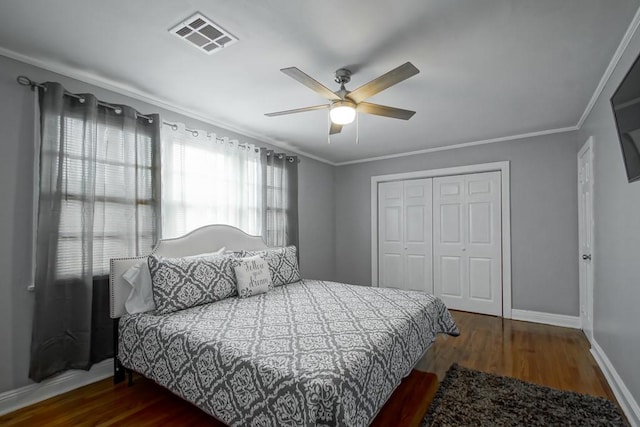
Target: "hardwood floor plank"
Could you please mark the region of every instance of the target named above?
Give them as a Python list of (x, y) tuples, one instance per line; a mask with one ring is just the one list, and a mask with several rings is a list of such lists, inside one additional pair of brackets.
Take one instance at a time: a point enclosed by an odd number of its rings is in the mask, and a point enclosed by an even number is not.
[(452, 362), (463, 366), (499, 375), (509, 376), (550, 387), (603, 397), (615, 401), (615, 398), (604, 377), (589, 351), (589, 344), (581, 330), (504, 319), (470, 313), (451, 311), (462, 334), (458, 337), (439, 336), (436, 342), (418, 364), (416, 368), (427, 372), (435, 372), (441, 381)]
[(401, 426), (410, 427), (419, 427), (438, 388), (439, 383), (435, 374), (413, 370), (412, 372), (395, 391), (371, 425), (371, 427)]
[[(425, 372), (434, 372), (441, 381), (452, 362), (469, 368), (517, 378), (546, 386), (609, 398), (615, 402), (613, 394), (589, 350), (589, 345), (582, 331), (461, 312), (452, 312), (461, 332), (459, 337), (440, 336), (434, 345), (417, 364), (416, 369)], [(147, 379), (136, 375), (133, 387), (128, 387), (125, 382), (114, 386), (111, 379), (103, 380), (0, 417), (0, 425), (7, 426), (158, 426), (182, 425), (219, 427), (223, 425), (201, 410)], [(416, 421), (404, 416), (402, 405), (406, 403), (427, 405), (436, 389), (434, 381), (425, 389), (424, 377), (417, 375), (409, 377), (384, 408), (397, 416), (384, 415), (385, 419), (395, 420), (392, 425), (410, 425)], [(389, 425), (386, 421), (381, 424), (376, 420), (378, 426)]]

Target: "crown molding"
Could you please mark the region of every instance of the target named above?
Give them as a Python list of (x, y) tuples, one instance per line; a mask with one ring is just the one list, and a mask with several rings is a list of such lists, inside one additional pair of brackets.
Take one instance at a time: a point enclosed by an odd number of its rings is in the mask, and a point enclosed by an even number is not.
[(395, 158), (410, 156), (448, 150), (502, 142), (513, 141), (527, 138), (569, 132), (579, 130), (575, 125), (570, 127), (567, 127), (514, 135), (482, 140), (450, 145), (394, 154), (336, 163), (335, 166), (343, 166), (355, 164)]
[(638, 8), (618, 47), (613, 56), (592, 96), (576, 126), (579, 130), (583, 125), (601, 94), (611, 77), (615, 68), (626, 50), (640, 23), (640, 8)]
[(200, 112), (184, 108), (146, 92), (127, 86), (113, 80), (102, 77), (89, 72), (79, 70), (69, 66), (45, 60), (39, 59), (0, 47), (0, 55), (78, 80), (110, 91), (136, 99), (214, 126), (234, 132), (244, 136), (249, 137), (302, 156), (324, 163), (335, 166), (335, 163), (321, 157), (294, 148), (289, 143), (264, 136), (243, 128), (214, 120)]

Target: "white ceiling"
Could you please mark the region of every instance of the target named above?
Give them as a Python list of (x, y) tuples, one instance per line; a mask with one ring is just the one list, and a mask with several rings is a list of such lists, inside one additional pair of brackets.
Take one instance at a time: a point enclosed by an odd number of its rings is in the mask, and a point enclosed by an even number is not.
[[(339, 1), (243, 0), (138, 1), (124, 0), (4, 0), (0, 2), (0, 47), (20, 54), (56, 69), (67, 69), (141, 93), (224, 126), (337, 163), (443, 146), (576, 126), (637, 9), (639, 0), (402, 0)], [(334, 91), (333, 71), (347, 66), (355, 73), (347, 89), (353, 89), (409, 60), (421, 73), (373, 97), (369, 101), (418, 111), (408, 122), (375, 116), (360, 115), (360, 145), (354, 145), (355, 125), (349, 125), (327, 145), (327, 111), (320, 111), (270, 118), (263, 113), (326, 103), (323, 98), (280, 72), (280, 68), (296, 66)], [(168, 29), (196, 12), (200, 12), (239, 38), (240, 42), (208, 57), (169, 33)]]

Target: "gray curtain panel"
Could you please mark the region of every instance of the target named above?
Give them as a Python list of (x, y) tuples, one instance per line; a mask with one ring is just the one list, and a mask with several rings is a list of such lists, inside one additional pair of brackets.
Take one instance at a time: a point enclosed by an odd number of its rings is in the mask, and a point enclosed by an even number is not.
[(89, 369), (92, 363), (113, 356), (112, 323), (109, 317), (108, 275), (110, 258), (133, 256), (150, 251), (159, 236), (159, 203), (160, 187), (159, 171), (160, 117), (151, 115), (152, 122), (138, 117), (134, 109), (119, 105), (116, 110), (102, 105), (90, 94), (79, 95), (83, 101), (65, 94), (64, 88), (56, 83), (47, 83), (40, 91), (41, 140), (39, 175), (39, 200), (36, 240), (35, 306), (31, 345), (30, 378), (40, 381), (56, 373), (69, 369)]
[(278, 153), (262, 148), (261, 154), (263, 169), (263, 184), (265, 182), (263, 198), (264, 207), (263, 212), (263, 237), (267, 245), (275, 247), (293, 245), (297, 247), (299, 242), (298, 233), (298, 156), (288, 156), (282, 153)]

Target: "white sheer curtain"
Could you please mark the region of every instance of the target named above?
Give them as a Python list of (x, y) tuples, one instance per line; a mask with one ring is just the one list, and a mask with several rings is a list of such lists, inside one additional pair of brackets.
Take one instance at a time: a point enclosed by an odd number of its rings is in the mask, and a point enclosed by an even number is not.
[(162, 238), (176, 237), (208, 224), (227, 224), (235, 226), (252, 235), (262, 235), (263, 199), (263, 177), (260, 159), (260, 151), (253, 145), (241, 144), (236, 141), (225, 139), (217, 139), (215, 135), (200, 131), (194, 132), (185, 129), (184, 125), (178, 124), (177, 128), (163, 127), (162, 135)]

